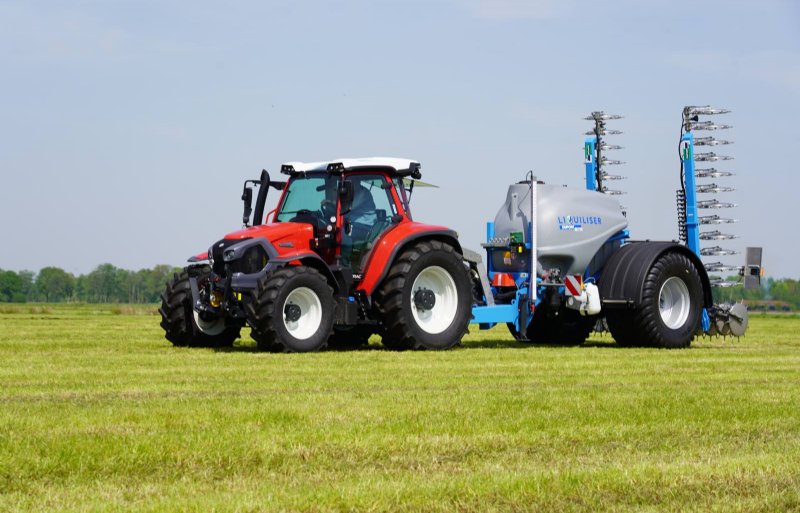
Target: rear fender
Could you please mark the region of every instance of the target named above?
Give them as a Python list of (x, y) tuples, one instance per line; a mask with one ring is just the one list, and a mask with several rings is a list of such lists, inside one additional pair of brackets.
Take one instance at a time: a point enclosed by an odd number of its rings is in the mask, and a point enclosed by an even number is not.
[(692, 261), (700, 276), (703, 289), (704, 305), (707, 309), (713, 305), (713, 300), (710, 282), (707, 272), (699, 257), (685, 246), (674, 242), (643, 241), (641, 242), (630, 242), (615, 252), (608, 260), (603, 268), (599, 281), (600, 294), (605, 306), (638, 306), (642, 300), (642, 293), (641, 286), (648, 271), (659, 257), (668, 252), (676, 252), (684, 255)]
[(398, 225), (393, 229), (385, 233), (378, 243), (373, 247), (365, 266), (365, 271), (357, 289), (371, 296), (377, 287), (385, 277), (396, 257), (405, 249), (415, 243), (427, 240), (437, 240), (451, 244), (460, 254), (462, 250), (456, 231), (440, 226), (435, 226), (412, 222), (406, 222)]

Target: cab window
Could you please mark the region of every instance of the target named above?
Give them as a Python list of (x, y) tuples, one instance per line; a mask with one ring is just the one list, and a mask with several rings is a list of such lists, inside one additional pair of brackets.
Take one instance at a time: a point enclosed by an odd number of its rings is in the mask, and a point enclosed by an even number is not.
[(289, 181), (284, 197), (276, 216), (278, 222), (290, 222), (301, 214), (310, 214), (318, 218), (322, 221), (335, 214), (337, 195), (337, 189), (338, 177), (328, 176), (298, 176)]

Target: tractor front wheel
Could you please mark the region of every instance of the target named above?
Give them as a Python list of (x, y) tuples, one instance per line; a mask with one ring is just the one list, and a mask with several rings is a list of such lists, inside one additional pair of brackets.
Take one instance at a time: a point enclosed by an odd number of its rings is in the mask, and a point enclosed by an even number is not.
[(252, 329), (251, 335), (261, 349), (289, 352), (307, 352), (316, 351), (325, 347), (332, 330), (335, 304), (332, 289), (325, 278), (314, 268), (303, 266), (289, 266), (278, 270), (262, 278), (253, 292), (247, 310), (248, 322)]
[(376, 297), (378, 310), (384, 329), (382, 343), (391, 349), (448, 349), (458, 344), (466, 333), (471, 314), (472, 285), (461, 255), (450, 245), (439, 240), (420, 242), (405, 250), (394, 262)]
[[(176, 346), (207, 347), (230, 347), (240, 334), (240, 328), (236, 326), (228, 326), (224, 317), (214, 317), (209, 314), (202, 314), (193, 309), (192, 296), (188, 273), (184, 270), (167, 283), (165, 291), (161, 295), (162, 302), (159, 312), (162, 318), (161, 325), (165, 332), (165, 338)], [(198, 280), (202, 280), (204, 276), (210, 274), (210, 269), (203, 269)]]

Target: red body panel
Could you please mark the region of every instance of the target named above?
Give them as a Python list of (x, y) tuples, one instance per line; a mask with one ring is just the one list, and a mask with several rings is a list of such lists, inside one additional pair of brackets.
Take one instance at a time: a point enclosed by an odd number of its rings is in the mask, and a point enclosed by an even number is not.
[(269, 241), (275, 248), (281, 258), (306, 255), (314, 252), (310, 249), (313, 236), (313, 229), (311, 225), (303, 223), (281, 222), (283, 223), (272, 223), (250, 227), (225, 235), (225, 239), (263, 238)]
[(373, 248), (366, 263), (362, 280), (356, 290), (362, 290), (368, 295), (372, 294), (382, 278), (384, 269), (392, 263), (394, 250), (400, 246), (408, 239), (429, 232), (440, 233), (444, 231), (452, 231), (448, 228), (443, 226), (430, 225), (412, 221), (403, 221), (392, 229), (384, 234), (379, 241)]

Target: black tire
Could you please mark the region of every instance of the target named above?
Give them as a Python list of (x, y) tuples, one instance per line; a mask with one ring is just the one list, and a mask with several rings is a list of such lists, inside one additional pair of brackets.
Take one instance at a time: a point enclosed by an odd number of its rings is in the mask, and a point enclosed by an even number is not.
[(514, 339), (520, 342), (528, 342), (527, 338), (521, 336), (519, 331), (517, 331), (515, 323), (509, 322), (507, 322), (506, 325), (508, 329), (510, 334), (514, 337)]
[[(458, 344), (467, 332), (471, 315), (472, 285), (461, 255), (450, 245), (441, 241), (432, 240), (417, 243), (402, 252), (392, 265), (376, 296), (376, 307), (383, 325), (382, 342), (386, 347), (394, 350), (417, 349), (448, 349)], [(430, 284), (441, 278), (444, 289), (449, 288), (453, 293), (448, 296), (436, 294), (435, 287), (427, 290), (434, 293), (434, 305), (428, 309), (418, 307), (413, 296), (427, 287), (421, 286), (416, 281), (424, 271), (421, 283)], [(416, 282), (418, 286), (417, 290), (412, 290)]]
[(642, 347), (649, 346), (646, 338), (639, 336), (633, 328), (633, 323), (632, 321), (633, 313), (625, 310), (619, 310), (615, 311), (609, 310), (606, 313), (606, 321), (609, 331), (617, 344), (624, 347)]
[[(659, 257), (646, 274), (642, 286), (642, 302), (633, 309), (627, 310), (608, 310), (606, 314), (609, 330), (617, 343), (624, 346), (652, 346), (666, 348), (684, 348), (690, 345), (700, 325), (703, 305), (703, 288), (700, 275), (696, 267), (688, 257), (678, 252), (667, 252)], [(670, 297), (678, 298), (676, 303), (669, 301)], [(662, 316), (662, 299), (664, 303), (665, 312)], [(672, 303), (673, 309), (666, 309)]]
[[(333, 290), (323, 275), (313, 268), (304, 266), (286, 266), (262, 278), (251, 295), (251, 300), (246, 308), (248, 322), (252, 328), (251, 335), (256, 341), (260, 349), (289, 352), (310, 352), (319, 350), (325, 347), (332, 330), (335, 306)], [(296, 309), (290, 310), (293, 305)]]
[(367, 325), (358, 325), (360, 326), (338, 328), (334, 327), (333, 331), (328, 340), (328, 348), (331, 349), (345, 350), (362, 348), (369, 344), (369, 340), (374, 333), (376, 327)]
[(578, 311), (562, 307), (556, 315), (548, 316), (548, 312), (541, 309), (536, 311), (526, 331), (527, 339), (521, 338), (513, 323), (507, 323), (509, 331), (517, 340), (525, 343), (572, 346), (581, 345), (588, 337), (592, 331), (596, 322), (596, 316), (581, 316)]
[(583, 316), (578, 311), (564, 307), (562, 307), (559, 312), (558, 316), (550, 320), (554, 325), (552, 329), (550, 343), (555, 345), (576, 346), (583, 344), (593, 330), (597, 320), (597, 316)]
[[(195, 316), (192, 304), (192, 296), (188, 273), (184, 270), (167, 283), (165, 291), (161, 295), (162, 303), (159, 309), (162, 319), (160, 324), (165, 332), (165, 338), (176, 346), (205, 347), (230, 347), (240, 335), (240, 327), (224, 325), (226, 319), (208, 320), (209, 324), (201, 327), (198, 323), (205, 324), (204, 319)], [(203, 276), (211, 273), (210, 267), (202, 270), (200, 280)]]

